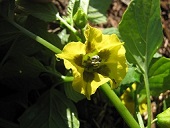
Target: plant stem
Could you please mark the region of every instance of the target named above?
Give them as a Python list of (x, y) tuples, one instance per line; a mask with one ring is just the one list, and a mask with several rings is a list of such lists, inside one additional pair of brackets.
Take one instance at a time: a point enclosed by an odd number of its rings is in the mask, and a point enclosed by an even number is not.
[(74, 33), (77, 33), (77, 30), (69, 24), (61, 17), (60, 16), (58, 12), (56, 15), (56, 19), (60, 20), (61, 24), (62, 23), (69, 29)]
[(65, 81), (63, 82), (69, 82), (73, 81), (74, 78), (71, 76), (63, 76), (62, 74), (61, 78)]
[(151, 128), (151, 106), (150, 95), (150, 91), (148, 77), (147, 70), (145, 70), (144, 74), (143, 74), (145, 86), (146, 93), (147, 103), (147, 109), (148, 115), (147, 128)]
[(136, 113), (138, 120), (139, 124), (141, 128), (145, 128), (142, 117), (140, 113), (141, 112), (137, 112), (137, 115)]
[(155, 123), (158, 119), (156, 118), (153, 120), (152, 120), (151, 124)]
[(7, 19), (5, 19), (17, 28), (23, 33), (25, 34), (31, 38), (35, 40), (49, 49), (55, 53), (57, 54), (62, 52), (61, 51), (61, 50), (47, 41), (40, 37), (29, 31), (15, 22)]
[(120, 100), (119, 98), (115, 93), (110, 87), (107, 83), (105, 85), (104, 83), (101, 87), (100, 85), (100, 88), (103, 92), (108, 98), (110, 101), (115, 107), (125, 121), (128, 125), (130, 128), (140, 128), (139, 124), (137, 122), (130, 113)]

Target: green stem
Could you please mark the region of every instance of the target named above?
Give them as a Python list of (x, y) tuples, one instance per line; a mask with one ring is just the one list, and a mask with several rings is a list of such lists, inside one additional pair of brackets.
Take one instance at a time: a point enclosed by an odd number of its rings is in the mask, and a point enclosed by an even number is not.
[(61, 76), (61, 77), (64, 81), (65, 82), (69, 82), (73, 81), (74, 78), (71, 76)]
[(137, 122), (130, 113), (120, 100), (119, 98), (115, 93), (110, 87), (107, 83), (105, 85), (104, 83), (101, 87), (100, 85), (100, 88), (103, 92), (109, 99), (110, 101), (115, 107), (125, 121), (128, 125), (130, 128), (140, 128), (139, 124)]
[(62, 23), (69, 29), (74, 33), (77, 33), (77, 30), (65, 21), (64, 19), (60, 17), (59, 13), (56, 14), (56, 19), (60, 20), (61, 24)]
[(142, 117), (140, 113), (141, 112), (137, 112), (137, 115), (136, 113), (138, 121), (141, 128), (145, 128)]
[(152, 120), (151, 124), (155, 123), (158, 119), (156, 118), (153, 120)]
[(47, 41), (40, 37), (29, 31), (15, 22), (7, 19), (5, 19), (17, 28), (23, 33), (25, 34), (31, 38), (35, 40), (49, 49), (55, 53), (57, 54), (62, 52), (61, 51), (61, 50)]
[(150, 91), (148, 77), (147, 71), (146, 69), (143, 75), (144, 77), (145, 88), (146, 92), (147, 104), (147, 106), (148, 118), (147, 123), (147, 128), (151, 128), (151, 106), (150, 95)]

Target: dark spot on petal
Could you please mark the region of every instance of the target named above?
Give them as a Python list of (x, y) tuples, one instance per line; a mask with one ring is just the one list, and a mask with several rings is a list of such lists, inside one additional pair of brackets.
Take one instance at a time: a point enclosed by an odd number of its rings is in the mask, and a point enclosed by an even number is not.
[(106, 65), (101, 65), (103, 66), (99, 66), (101, 67), (97, 69), (97, 72), (102, 75), (105, 76), (109, 76), (110, 70)]
[(87, 41), (86, 44), (86, 53), (88, 53), (94, 51), (94, 46), (91, 42)]
[(83, 55), (81, 54), (76, 56), (75, 55), (74, 60), (75, 64), (81, 67), (82, 67), (82, 63)]
[(109, 50), (103, 49), (105, 50), (101, 50), (98, 54), (102, 60), (107, 61), (107, 60), (110, 56), (111, 52)]
[(83, 74), (83, 80), (87, 82), (91, 82), (94, 78), (94, 74), (86, 71), (84, 71)]
[(112, 80), (116, 86), (117, 83), (115, 79), (112, 79)]

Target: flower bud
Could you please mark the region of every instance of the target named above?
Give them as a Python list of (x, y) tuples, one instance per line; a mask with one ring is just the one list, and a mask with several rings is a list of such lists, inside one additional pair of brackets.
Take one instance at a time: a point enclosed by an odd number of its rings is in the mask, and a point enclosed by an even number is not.
[(76, 27), (80, 28), (80, 29), (85, 27), (87, 23), (87, 16), (81, 8), (79, 8), (74, 16), (73, 15), (73, 20), (76, 26)]

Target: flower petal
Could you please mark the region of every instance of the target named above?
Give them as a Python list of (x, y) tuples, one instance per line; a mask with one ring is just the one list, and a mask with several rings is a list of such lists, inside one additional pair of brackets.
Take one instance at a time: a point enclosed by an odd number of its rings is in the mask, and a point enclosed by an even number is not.
[(85, 95), (87, 98), (88, 99), (90, 100), (90, 96), (95, 93), (98, 87), (103, 84), (109, 81), (111, 81), (111, 79), (107, 77), (105, 77), (100, 74), (96, 73), (92, 74), (93, 73), (89, 73), (85, 72), (87, 73), (83, 73), (83, 78), (82, 76), (80, 77), (75, 77), (72, 84), (74, 89), (78, 92), (79, 92)]
[(70, 42), (72, 43), (68, 43), (63, 49), (62, 53), (55, 55), (59, 58), (64, 60), (64, 64), (67, 70), (68, 69), (72, 69), (73, 73), (75, 76), (75, 77), (79, 76), (80, 78), (81, 74), (81, 68), (80, 63), (82, 63), (82, 58), (81, 58), (84, 53), (85, 55), (85, 45), (83, 43), (79, 42)]
[[(112, 79), (114, 79), (115, 86), (118, 86), (125, 76), (127, 71), (127, 67), (125, 55), (125, 50), (123, 46), (124, 45), (118, 45), (120, 46), (112, 47), (113, 48), (109, 49), (110, 53), (111, 53), (106, 62), (102, 63), (104, 64), (110, 69), (109, 76)], [(112, 89), (114, 87), (113, 85)]]
[(86, 54), (85, 53), (85, 44), (84, 44), (80, 42), (73, 42), (69, 43), (66, 45), (65, 46), (63, 49), (62, 53), (56, 55), (57, 57), (61, 59), (74, 60), (75, 56), (83, 54), (82, 55)]
[(102, 35), (102, 39), (100, 44), (99, 42), (96, 46), (97, 50), (100, 51), (104, 49), (108, 49), (109, 47), (113, 47), (119, 45), (121, 45), (122, 44), (117, 36), (118, 35), (113, 34), (111, 35)]
[(92, 52), (95, 50), (97, 49), (95, 48), (97, 43), (100, 43), (102, 40), (102, 33), (99, 29), (91, 27), (92, 26), (88, 25), (86, 30), (85, 33), (86, 42), (85, 43), (86, 47), (86, 51), (87, 53)]
[(76, 71), (75, 67), (76, 69), (76, 66), (80, 66), (80, 63), (82, 63), (82, 59), (81, 58), (85, 53), (85, 45), (83, 43), (79, 42), (70, 42), (72, 43), (68, 43), (63, 49), (62, 53), (56, 55), (58, 58), (63, 59), (64, 59), (64, 64), (67, 69), (72, 69), (74, 68)]

